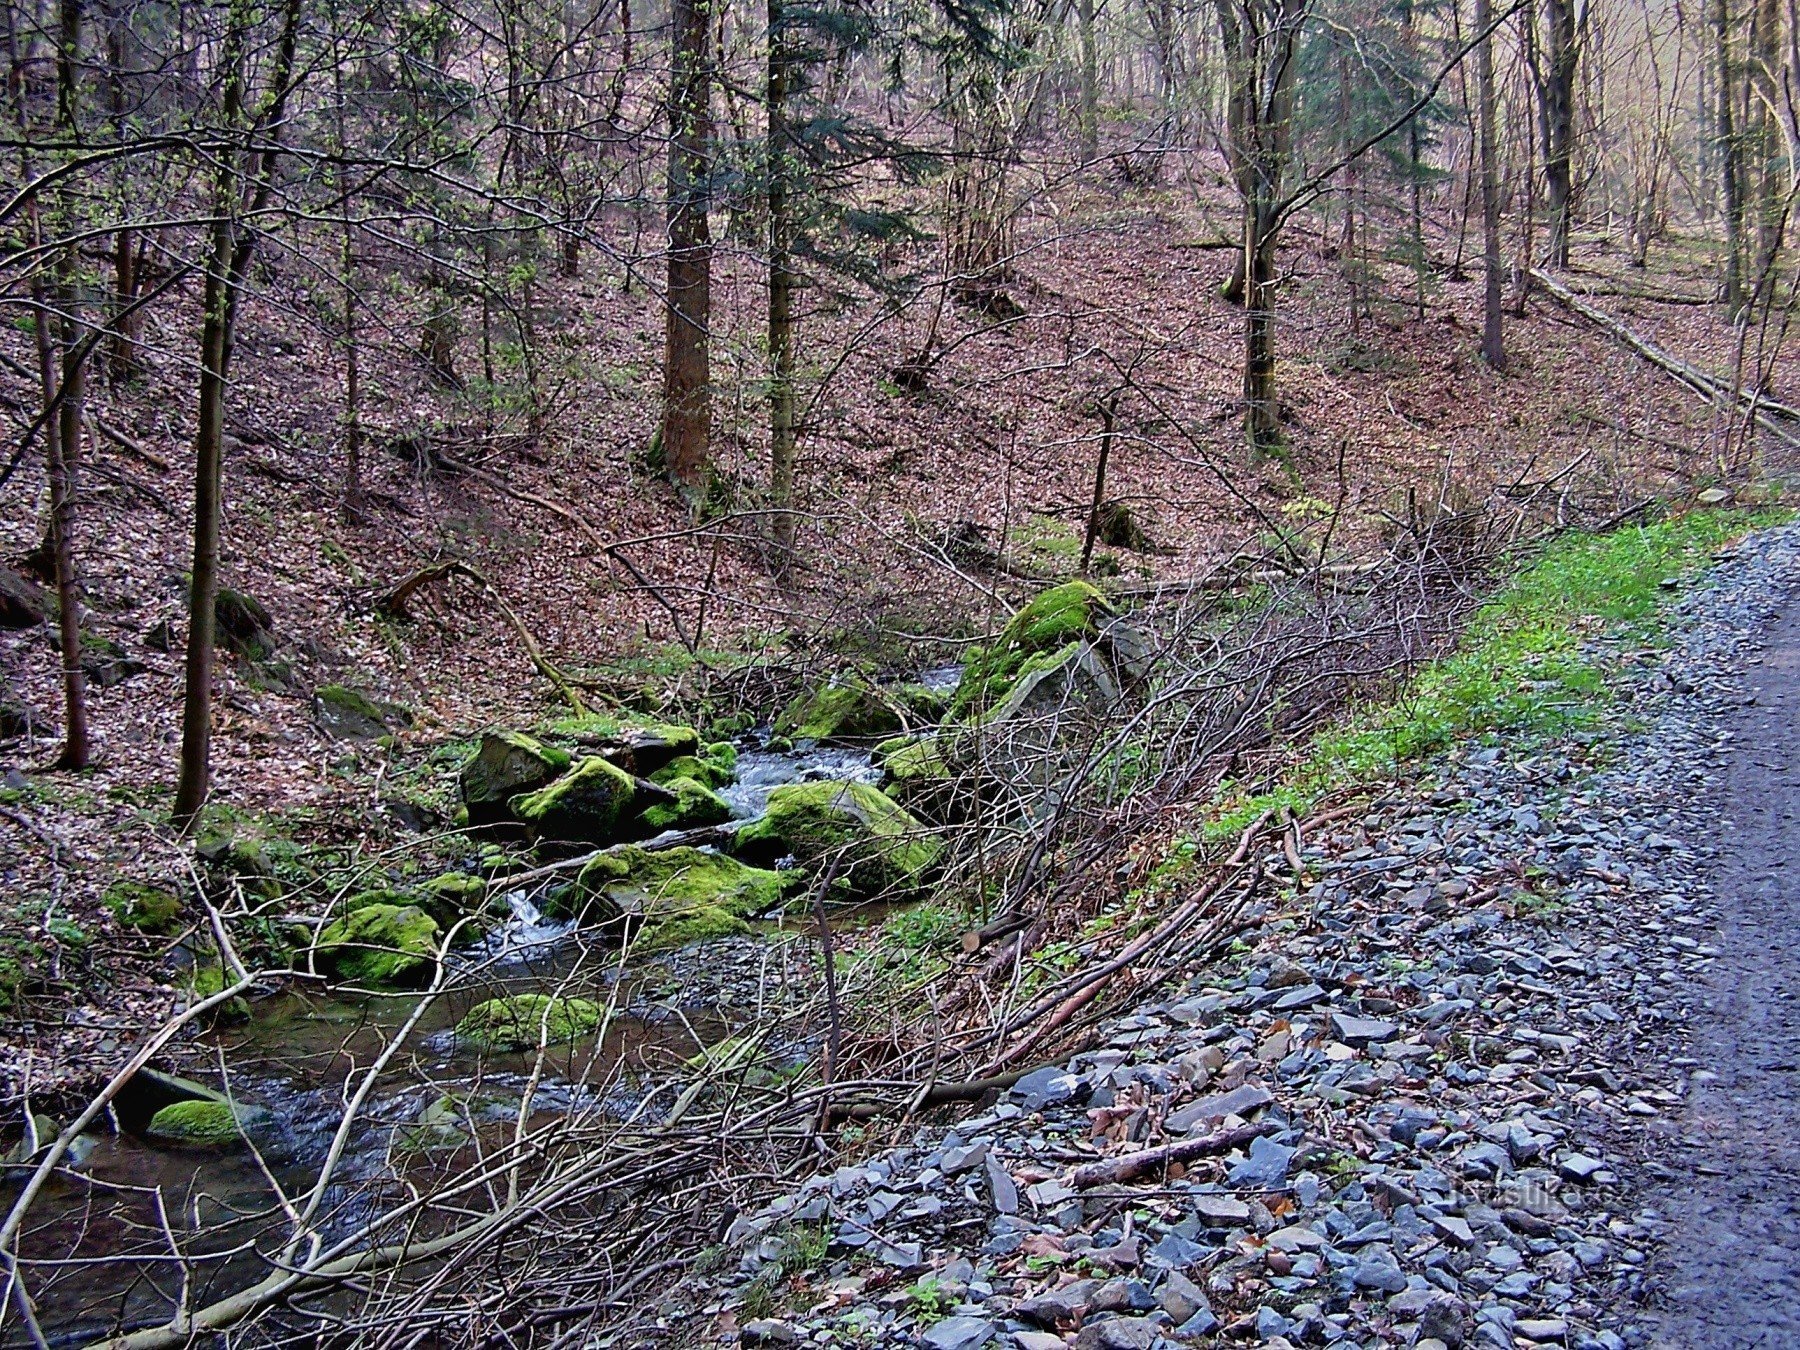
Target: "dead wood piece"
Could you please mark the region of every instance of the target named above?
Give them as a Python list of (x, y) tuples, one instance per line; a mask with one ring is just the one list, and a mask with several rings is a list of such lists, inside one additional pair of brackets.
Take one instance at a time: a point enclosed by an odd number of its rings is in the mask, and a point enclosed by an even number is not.
[(570, 676), (548, 658), (534, 636), (497, 588), (476, 568), (460, 560), (453, 560), (417, 570), (377, 598), (377, 608), (400, 619), (407, 617), (406, 602), (420, 587), (453, 576), (461, 576), (473, 583), (489, 597), (519, 639), (535, 669), (552, 683), (577, 716), (586, 716), (586, 708)]
[(1800, 422), (1800, 410), (1758, 391), (1740, 388), (1676, 357), (1605, 312), (1590, 304), (1542, 269), (1533, 269), (1530, 275), (1556, 300), (1708, 401), (1726, 404), (1736, 410), (1752, 412), (1761, 427), (1790, 444), (1800, 445), (1800, 437), (1779, 422)]
[(1274, 1133), (1278, 1128), (1275, 1124), (1266, 1122), (1221, 1130), (1194, 1139), (1081, 1165), (1071, 1173), (1069, 1184), (1078, 1189), (1128, 1182), (1149, 1174), (1160, 1172), (1172, 1166), (1246, 1146), (1256, 1138)]

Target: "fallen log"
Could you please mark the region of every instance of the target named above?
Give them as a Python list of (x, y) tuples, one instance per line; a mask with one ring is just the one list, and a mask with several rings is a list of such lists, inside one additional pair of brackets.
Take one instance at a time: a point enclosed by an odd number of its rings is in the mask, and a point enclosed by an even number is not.
[(1800, 445), (1800, 437), (1780, 422), (1800, 423), (1800, 410), (1761, 392), (1738, 387), (1678, 358), (1598, 308), (1587, 303), (1572, 290), (1541, 269), (1532, 269), (1529, 275), (1560, 303), (1713, 404), (1727, 404), (1735, 411), (1751, 412), (1763, 428), (1789, 444)]
[(1269, 1121), (1221, 1130), (1191, 1140), (1123, 1155), (1079, 1166), (1071, 1174), (1069, 1184), (1078, 1189), (1128, 1182), (1148, 1174), (1164, 1171), (1170, 1166), (1225, 1152), (1233, 1148), (1245, 1146), (1257, 1138), (1276, 1132), (1279, 1127)]

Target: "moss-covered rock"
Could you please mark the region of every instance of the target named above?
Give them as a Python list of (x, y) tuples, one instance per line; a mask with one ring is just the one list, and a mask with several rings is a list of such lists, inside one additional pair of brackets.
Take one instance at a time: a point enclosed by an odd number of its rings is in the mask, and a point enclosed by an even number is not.
[(793, 878), (789, 875), (747, 865), (732, 857), (697, 848), (651, 850), (632, 847), (593, 859), (582, 871), (577, 881), (577, 904), (587, 904), (589, 916), (613, 917), (632, 933), (634, 945), (643, 950), (683, 945), (692, 941), (748, 931), (747, 920), (778, 906)]
[(217, 591), (214, 608), (216, 630), (220, 644), (235, 654), (250, 661), (261, 661), (272, 655), (277, 646), (271, 613), (260, 601), (244, 592), (222, 585)]
[(864, 741), (884, 737), (903, 729), (904, 719), (896, 701), (886, 692), (857, 674), (844, 674), (817, 690), (799, 696), (785, 709), (773, 727), (777, 734), (802, 740), (827, 741)]
[(471, 826), (493, 825), (512, 819), (509, 804), (514, 797), (543, 789), (568, 768), (572, 759), (567, 751), (518, 732), (494, 729), (484, 732), (476, 752), (459, 770), (459, 786)]
[(951, 703), (951, 715), (961, 717), (983, 712), (1001, 702), (1035, 657), (1040, 662), (1056, 660), (1055, 654), (1075, 643), (1097, 639), (1116, 614), (1102, 593), (1085, 581), (1071, 581), (1044, 591), (1013, 615), (992, 646), (974, 649), (965, 667)]
[(823, 871), (836, 859), (838, 882), (858, 897), (900, 897), (916, 891), (940, 860), (943, 844), (925, 825), (877, 788), (863, 783), (823, 781), (782, 785), (772, 792), (765, 816), (745, 826), (737, 835), (738, 851), (751, 859), (767, 859), (790, 853), (804, 866)]
[(419, 981), (428, 974), (438, 950), (441, 930), (436, 920), (419, 906), (375, 903), (351, 911), (325, 927), (316, 944), (315, 959), (320, 967), (344, 981), (367, 986), (402, 985)]
[[(194, 966), (188, 973), (188, 989), (189, 1007), (220, 994), (236, 981), (228, 981), (222, 965), (215, 960)], [(247, 1021), (251, 1015), (248, 1002), (240, 995), (232, 997), (212, 1010), (209, 1016), (215, 1025)]]
[(928, 824), (947, 825), (958, 819), (967, 805), (958, 775), (952, 767), (943, 742), (934, 737), (905, 742), (876, 757), (883, 770), (882, 788), (893, 800)]
[(316, 726), (327, 735), (337, 739), (364, 741), (380, 740), (399, 728), (412, 725), (413, 717), (410, 711), (399, 705), (382, 701), (358, 689), (340, 683), (318, 687), (313, 696), (313, 719)]
[(675, 802), (653, 804), (640, 813), (639, 818), (648, 831), (657, 832), (673, 829), (684, 830), (719, 824), (731, 819), (732, 812), (728, 803), (709, 787), (691, 778), (679, 777), (662, 784), (675, 794)]
[(150, 935), (165, 936), (179, 931), (185, 924), (181, 897), (172, 890), (129, 879), (122, 879), (113, 883), (103, 895), (103, 903), (120, 925)]
[(605, 845), (620, 838), (621, 825), (631, 817), (637, 788), (631, 776), (597, 755), (580, 760), (569, 772), (540, 790), (512, 797), (509, 809), (540, 844)]
[(172, 1103), (159, 1109), (150, 1119), (144, 1131), (145, 1137), (153, 1142), (173, 1147), (215, 1149), (239, 1147), (272, 1131), (275, 1126), (275, 1117), (265, 1108), (222, 1100), (191, 1100)]
[(584, 998), (529, 993), (499, 997), (476, 1005), (456, 1024), (455, 1037), (487, 1051), (513, 1052), (572, 1042), (596, 1029), (602, 1020), (602, 1006)]
[(729, 784), (736, 775), (737, 749), (727, 741), (709, 745), (698, 755), (685, 755), (676, 758), (650, 776), (652, 781), (660, 785), (670, 786), (676, 779), (689, 778), (715, 790)]
[[(480, 876), (464, 872), (450, 871), (420, 883), (419, 890), (435, 904), (450, 907), (461, 913), (476, 913), (484, 907), (489, 889), (487, 881)], [(435, 915), (436, 909), (428, 906)]]

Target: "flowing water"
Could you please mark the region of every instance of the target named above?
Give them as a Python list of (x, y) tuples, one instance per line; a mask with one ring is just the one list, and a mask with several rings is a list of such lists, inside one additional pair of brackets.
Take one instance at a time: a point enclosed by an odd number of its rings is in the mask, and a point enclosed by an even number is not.
[[(637, 970), (567, 922), (545, 919), (538, 905), (543, 893), (520, 889), (504, 895), (510, 915), (478, 943), (455, 954), (452, 986), (418, 1013), (418, 995), (350, 996), (296, 985), (254, 1002), (248, 1022), (218, 1030), (206, 1039), (214, 1085), (274, 1113), (278, 1126), (261, 1151), (200, 1152), (156, 1147), (123, 1127), (83, 1139), (77, 1165), (58, 1177), (38, 1202), (20, 1244), (39, 1322), (51, 1344), (78, 1344), (113, 1330), (165, 1319), (182, 1271), (167, 1257), (170, 1233), (195, 1258), (186, 1273), (194, 1306), (268, 1272), (252, 1248), (286, 1231), (276, 1187), (290, 1197), (307, 1194), (338, 1130), (348, 1089), (412, 1018), (412, 1026), (352, 1133), (326, 1212), (328, 1232), (350, 1232), (387, 1191), (469, 1134), (500, 1136), (517, 1122), (535, 1056), (477, 1052), (452, 1034), (457, 1021), (477, 1002), (507, 992), (551, 991), (594, 999), (611, 1011), (600, 1033), (549, 1051), (525, 1113), (528, 1119), (580, 1111), (624, 1114), (677, 1073), (684, 1061), (742, 1026), (745, 1010), (645, 997), (646, 989), (669, 981), (663, 958)], [(740, 753), (736, 781), (722, 792), (741, 821), (761, 816), (775, 786), (804, 780), (874, 781), (880, 776), (866, 752), (829, 747), (784, 753), (749, 747)], [(0, 1340), (19, 1345), (30, 1340), (10, 1304), (0, 1314)], [(10, 1202), (23, 1171), (14, 1168), (4, 1184)]]

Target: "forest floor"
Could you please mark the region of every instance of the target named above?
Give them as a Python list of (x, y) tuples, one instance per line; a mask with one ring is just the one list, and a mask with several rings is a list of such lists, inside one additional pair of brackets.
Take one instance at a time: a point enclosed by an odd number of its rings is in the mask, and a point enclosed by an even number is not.
[[(1237, 951), (1103, 1026), (1096, 1048), (1027, 1077), (988, 1110), (816, 1179), (731, 1227), (723, 1275), (691, 1282), (612, 1343), (920, 1345), (940, 1350), (1128, 1350), (1229, 1337), (1267, 1344), (1734, 1347), (1791, 1343), (1795, 1275), (1793, 1134), (1794, 842), (1800, 526), (1755, 532), (1696, 572), (1666, 578), (1667, 627), (1589, 633), (1583, 651), (1610, 672), (1607, 696), (1557, 735), (1465, 744), (1429, 760), (1306, 841), (1281, 899), (1264, 906)], [(1293, 866), (1273, 847), (1260, 863), (1278, 878)]]
[[(1129, 583), (1187, 577), (1268, 546), (1270, 530), (1338, 511), (1346, 549), (1376, 544), (1412, 501), (1474, 500), (1501, 488), (1569, 518), (1604, 519), (1655, 495), (1682, 503), (1719, 479), (1716, 413), (1540, 296), (1508, 328), (1513, 364), (1498, 376), (1474, 358), (1480, 287), (1452, 235), (1434, 238), (1421, 318), (1408, 272), (1372, 259), (1348, 268), (1323, 236), (1295, 231), (1280, 338), (1290, 453), (1254, 462), (1240, 449), (1235, 406), (1241, 314), (1215, 294), (1228, 255), (1211, 247), (1231, 220), (1217, 194), (1180, 182), (1130, 193), (1091, 183), (1023, 220), (1012, 292), (1026, 312), (1005, 320), (950, 307), (927, 390), (909, 394), (891, 378), (932, 324), (928, 308), (822, 310), (808, 320), (814, 373), (835, 372), (811, 413), (801, 472), (806, 516), (799, 578), (778, 588), (757, 543), (756, 267), (720, 257), (722, 516), (696, 531), (684, 503), (640, 466), (655, 421), (655, 300), (599, 274), (555, 285), (545, 297), (545, 330), (559, 334), (551, 434), (529, 443), (494, 409), (432, 387), (404, 330), (371, 356), (371, 438), (361, 511), (343, 510), (338, 355), (307, 310), (302, 279), (271, 258), (268, 289), (247, 302), (226, 468), (226, 581), (269, 609), (269, 653), (223, 664), (216, 717), (217, 810), (296, 840), (374, 852), (448, 817), (456, 755), (483, 723), (536, 724), (554, 702), (494, 606), (468, 591), (425, 595), (407, 621), (380, 613), (377, 596), (415, 569), (457, 557), (481, 568), (556, 660), (627, 700), (700, 718), (745, 697), (716, 691), (750, 662), (800, 670), (855, 659), (890, 668), (955, 658), (1013, 599), (1069, 571), (1092, 484), (1097, 398), (1122, 390), (1108, 496), (1133, 508), (1150, 546), (1106, 551)], [(59, 722), (55, 658), (46, 626), (0, 634), (0, 699), (18, 710), (25, 734), (0, 746), (0, 883), (9, 895), (0, 964), (22, 976), (0, 1029), (0, 1096), (73, 1090), (110, 1070), (177, 996), (167, 945), (120, 930), (102, 900), (116, 878), (185, 885), (191, 861), (165, 828), (178, 731), (192, 391), (188, 314), (153, 318), (144, 379), (98, 393), (78, 542), (95, 645), (97, 764), (81, 776), (49, 772)], [(1654, 256), (1648, 282), (1600, 239), (1584, 242), (1580, 273), (1679, 352), (1722, 369), (1736, 360), (1736, 337), (1705, 307), (1636, 297), (1647, 285), (1697, 292), (1708, 262), (1679, 240)], [(385, 743), (337, 740), (320, 728), (315, 693), (337, 682), (403, 707), (410, 720)], [(39, 541), (41, 476), (29, 466), (4, 488), (0, 557), (21, 567)], [(15, 413), (32, 405), (28, 337), (9, 331), (0, 394)], [(968, 525), (1005, 566), (984, 570), (948, 556), (942, 542)], [(631, 559), (641, 581), (594, 549), (559, 510), (572, 512)], [(1773, 371), (1777, 395), (1800, 390), (1790, 358)], [(446, 454), (482, 475), (444, 469)]]

